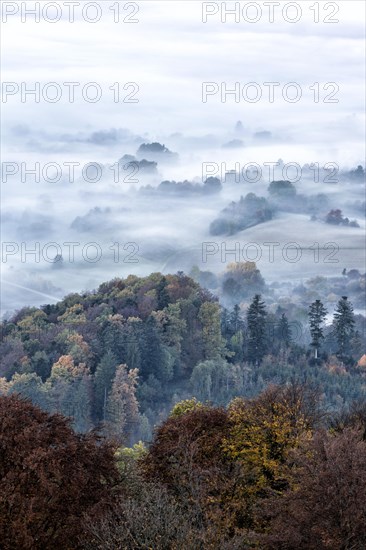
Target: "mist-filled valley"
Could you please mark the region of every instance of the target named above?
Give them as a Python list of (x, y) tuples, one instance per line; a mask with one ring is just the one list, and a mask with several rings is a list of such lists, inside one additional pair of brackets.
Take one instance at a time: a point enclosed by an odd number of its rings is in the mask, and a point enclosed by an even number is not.
[[(225, 270), (230, 262), (254, 261), (268, 283), (288, 281), (299, 283), (316, 276), (339, 276), (344, 268), (363, 271), (365, 260), (363, 244), (365, 226), (364, 171), (361, 165), (344, 166), (328, 162), (300, 162), (274, 157), (279, 150), (292, 148), (269, 145), (215, 149), (195, 147), (188, 153), (181, 153), (173, 146), (184, 139), (176, 137), (166, 144), (145, 142), (147, 151), (131, 143), (121, 144), (121, 155), (108, 163), (101, 157), (105, 151), (98, 148), (98, 160), (89, 157), (88, 162), (62, 160), (33, 164), (34, 173), (30, 173), (30, 163), (7, 162), (3, 166), (3, 290), (2, 313), (11, 312), (23, 304), (40, 305), (46, 301), (57, 300), (69, 292), (90, 289), (109, 278), (130, 274), (147, 275), (152, 272), (172, 273), (181, 270), (189, 274), (194, 266), (217, 275)], [(221, 138), (221, 143), (230, 137), (247, 135), (240, 122), (229, 133)], [(240, 208), (240, 200), (254, 194), (256, 198)], [(288, 182), (285, 188), (276, 189), (276, 182)], [(333, 219), (330, 211), (340, 211)]]

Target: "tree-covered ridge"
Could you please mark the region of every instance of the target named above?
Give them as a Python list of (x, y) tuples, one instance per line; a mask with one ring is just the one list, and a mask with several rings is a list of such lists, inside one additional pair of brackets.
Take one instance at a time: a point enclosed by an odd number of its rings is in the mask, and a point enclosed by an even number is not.
[[(188, 380), (195, 365), (201, 361), (220, 357), (224, 348), (220, 327), (220, 306), (213, 297), (190, 278), (183, 274), (163, 276), (157, 273), (144, 278), (129, 276), (126, 280), (116, 279), (102, 285), (94, 292), (69, 295), (59, 303), (38, 308), (24, 308), (2, 324), (1, 361), (0, 375), (3, 391), (23, 393), (48, 410), (56, 410), (76, 418), (76, 427), (83, 431), (99, 421), (113, 421), (111, 410), (117, 407), (112, 402), (116, 393), (113, 386), (116, 376), (125, 377), (124, 396), (117, 397), (125, 403), (135, 396), (137, 373), (139, 381), (138, 398), (144, 412), (157, 402), (164, 403), (171, 381)], [(150, 426), (147, 417), (138, 420), (142, 426)], [(151, 421), (155, 421), (154, 414), (150, 409)]]
[(299, 341), (292, 304), (269, 308), (266, 297), (259, 293), (266, 286), (254, 263), (232, 264), (224, 282), (226, 290), (240, 283), (251, 297), (246, 307), (236, 304), (231, 308), (224, 308), (210, 292), (181, 272), (175, 275), (152, 274), (147, 277), (131, 276), (103, 283), (96, 291), (70, 295), (58, 303), (37, 308), (24, 308), (2, 323), (1, 340), (0, 394), (20, 393), (48, 412), (58, 412), (72, 418), (77, 431), (85, 432), (98, 425), (107, 436), (123, 441), (150, 440), (154, 426), (166, 418), (175, 403), (193, 396), (203, 401), (226, 406), (233, 398), (254, 396), (271, 383), (284, 383), (293, 378), (306, 378), (322, 388), (324, 400), (335, 409), (364, 394), (366, 371), (360, 359), (365, 351), (362, 340), (362, 315), (354, 316), (351, 300), (342, 297), (333, 311), (333, 324), (325, 326), (325, 307), (319, 299), (308, 303), (301, 319), (303, 329), (309, 329), (309, 338)]

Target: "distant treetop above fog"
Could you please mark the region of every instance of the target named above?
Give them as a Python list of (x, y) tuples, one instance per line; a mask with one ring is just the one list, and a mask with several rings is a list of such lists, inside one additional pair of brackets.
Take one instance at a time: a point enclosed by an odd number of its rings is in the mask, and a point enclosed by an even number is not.
[(134, 155), (126, 154), (118, 160), (119, 165), (126, 170), (130, 168), (132, 169), (136, 169), (136, 171), (144, 170), (145, 173), (153, 174), (157, 174), (157, 169), (158, 163), (155, 161), (146, 160), (145, 158), (138, 160)]
[(346, 173), (346, 176), (351, 180), (358, 182), (364, 182), (366, 179), (365, 171), (362, 165), (358, 165), (357, 169), (352, 170)]
[(290, 181), (284, 180), (281, 180), (277, 181), (272, 181), (268, 188), (269, 194), (272, 196), (295, 196), (297, 192), (295, 187)]
[(256, 225), (272, 219), (272, 211), (267, 201), (264, 197), (259, 197), (252, 193), (248, 193), (245, 197), (241, 197), (238, 202), (231, 202), (226, 208), (222, 210), (217, 218), (210, 224), (210, 235), (232, 235), (242, 230)]
[(240, 120), (238, 121), (237, 122), (235, 126), (235, 131), (239, 133), (242, 133), (244, 131), (244, 127), (241, 121)]
[(178, 154), (171, 151), (163, 144), (161, 144), (158, 142), (154, 142), (152, 143), (142, 143), (138, 149), (136, 154), (138, 158), (144, 158), (149, 160), (157, 158), (171, 160), (178, 160)]

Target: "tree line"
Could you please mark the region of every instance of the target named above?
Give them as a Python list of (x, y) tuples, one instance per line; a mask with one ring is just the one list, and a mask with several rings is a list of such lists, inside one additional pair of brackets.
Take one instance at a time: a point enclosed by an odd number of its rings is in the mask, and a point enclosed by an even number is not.
[[(267, 315), (265, 303), (261, 298), (261, 294), (256, 294), (248, 308), (246, 315), (247, 341), (246, 359), (257, 366), (273, 345), (269, 340), (268, 333), (266, 329)], [(350, 363), (354, 360), (352, 356), (352, 339), (359, 336), (355, 330), (355, 322), (352, 304), (348, 300), (347, 296), (343, 296), (338, 302), (335, 309), (330, 332), (337, 344), (336, 355), (343, 361)], [(324, 331), (327, 311), (320, 299), (316, 299), (309, 307), (308, 314), (308, 321), (311, 338), (310, 346), (314, 349), (314, 358), (318, 360), (318, 354), (325, 337)], [(275, 322), (273, 336), (278, 346), (290, 347), (293, 340), (289, 322), (284, 312)], [(240, 309), (237, 305), (227, 319), (230, 327), (241, 327)]]

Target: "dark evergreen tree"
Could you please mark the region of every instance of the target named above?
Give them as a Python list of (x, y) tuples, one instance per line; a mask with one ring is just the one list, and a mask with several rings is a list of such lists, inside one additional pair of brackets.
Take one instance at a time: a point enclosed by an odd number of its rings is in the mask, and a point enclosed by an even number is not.
[(102, 333), (102, 340), (104, 349), (111, 350), (116, 357), (119, 363), (125, 362), (126, 351), (125, 340), (125, 336), (123, 332), (123, 327), (120, 319), (108, 319), (103, 328)]
[(156, 321), (153, 316), (149, 316), (149, 317), (144, 324), (143, 331), (141, 334), (141, 344), (140, 349), (141, 353), (140, 374), (142, 379), (145, 381), (149, 374), (153, 374), (160, 379), (160, 372), (165, 358), (163, 352), (162, 345)]
[(232, 334), (231, 335), (230, 324), (230, 315), (227, 308), (223, 307), (222, 306), (221, 313), (221, 332), (224, 338), (229, 339)]
[(284, 312), (281, 316), (276, 328), (276, 336), (280, 347), (289, 347), (291, 343), (291, 329), (286, 315)]
[(249, 361), (258, 366), (266, 352), (267, 343), (266, 332), (266, 311), (265, 304), (261, 299), (261, 294), (256, 294), (248, 309), (247, 314), (248, 345), (247, 353)]
[(236, 303), (233, 309), (229, 314), (227, 311), (227, 324), (225, 336), (227, 340), (227, 347), (231, 355), (228, 355), (228, 361), (232, 363), (242, 362), (244, 358), (244, 322), (241, 316), (240, 306)]
[(111, 350), (108, 350), (101, 360), (96, 369), (94, 378), (95, 390), (95, 409), (98, 419), (105, 420), (106, 414), (107, 398), (112, 386), (113, 381), (118, 363), (118, 360)]
[(230, 312), (229, 320), (230, 328), (233, 335), (243, 329), (243, 321), (241, 317), (241, 312), (239, 304), (235, 304), (233, 309), (231, 313)]
[(355, 322), (352, 304), (348, 300), (347, 296), (343, 296), (339, 301), (336, 308), (333, 321), (333, 328), (338, 347), (337, 354), (340, 359), (343, 360), (349, 356), (351, 347), (351, 341), (354, 336), (354, 330)]
[(168, 306), (169, 302), (170, 304), (170, 299), (169, 294), (166, 287), (167, 287), (168, 283), (165, 276), (163, 276), (157, 287), (158, 305), (158, 310), (163, 309)]
[(309, 314), (310, 333), (312, 338), (311, 345), (314, 349), (314, 358), (317, 359), (318, 357), (318, 353), (321, 343), (324, 339), (323, 329), (323, 325), (327, 312), (327, 311), (321, 301), (318, 299), (310, 305), (309, 310)]

